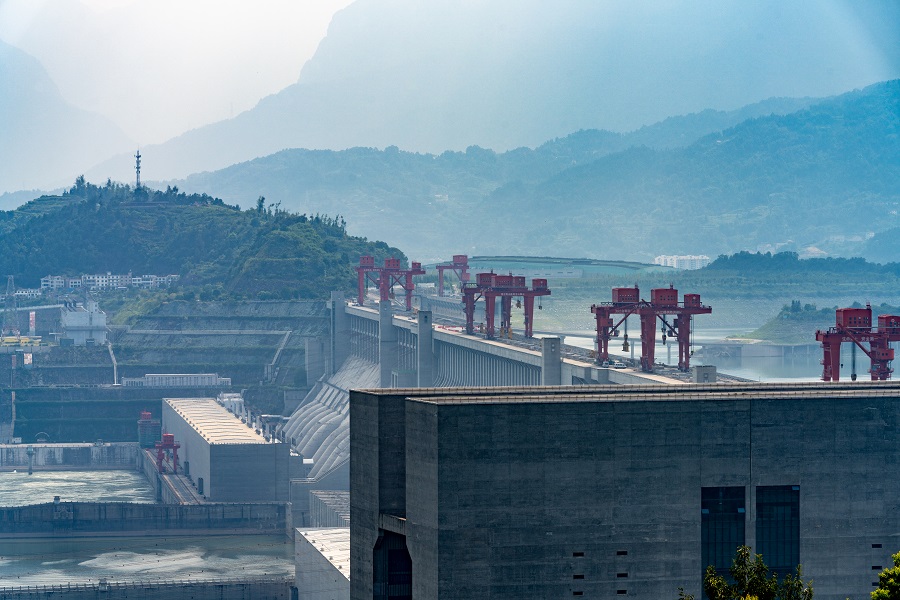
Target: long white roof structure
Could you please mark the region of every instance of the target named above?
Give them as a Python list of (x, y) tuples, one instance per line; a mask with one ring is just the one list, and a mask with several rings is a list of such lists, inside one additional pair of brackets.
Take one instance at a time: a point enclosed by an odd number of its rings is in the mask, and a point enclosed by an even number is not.
[(266, 439), (227, 410), (214, 399), (210, 398), (166, 398), (163, 400), (210, 444), (267, 444)]

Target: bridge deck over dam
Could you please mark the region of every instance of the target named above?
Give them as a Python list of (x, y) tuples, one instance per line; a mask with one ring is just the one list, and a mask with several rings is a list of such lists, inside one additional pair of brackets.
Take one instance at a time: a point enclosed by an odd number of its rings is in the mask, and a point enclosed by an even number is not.
[[(585, 385), (601, 383), (633, 384), (682, 383), (677, 380), (662, 375), (603, 368), (586, 359), (564, 357), (559, 337), (546, 337), (529, 346), (540, 347), (540, 351), (498, 339), (492, 340), (434, 326), (431, 311), (420, 311), (415, 315), (390, 313), (390, 303), (382, 303), (379, 309), (343, 304), (343, 315), (346, 325), (344, 332), (335, 330), (336, 361), (342, 359), (340, 344), (344, 338), (349, 344), (346, 353), (380, 364), (382, 372), (381, 387), (515, 386), (536, 385)], [(431, 347), (419, 350), (419, 338), (425, 329)], [(341, 323), (341, 314), (332, 318), (335, 325)], [(331, 311), (342, 312), (340, 305)]]

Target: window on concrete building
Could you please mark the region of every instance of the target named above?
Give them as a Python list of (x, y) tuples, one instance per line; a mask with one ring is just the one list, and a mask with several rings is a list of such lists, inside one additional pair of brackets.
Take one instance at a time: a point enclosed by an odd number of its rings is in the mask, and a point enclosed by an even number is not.
[(704, 487), (701, 491), (701, 536), (702, 554), (701, 559), (702, 571), (705, 572), (707, 566), (713, 565), (719, 575), (727, 575), (737, 548), (745, 543), (745, 487)]
[(800, 495), (799, 486), (758, 486), (756, 493), (757, 524), (756, 529), (757, 552), (762, 555), (765, 562), (773, 573), (777, 573), (780, 578), (789, 573), (794, 573), (800, 561), (799, 546), (799, 508)]

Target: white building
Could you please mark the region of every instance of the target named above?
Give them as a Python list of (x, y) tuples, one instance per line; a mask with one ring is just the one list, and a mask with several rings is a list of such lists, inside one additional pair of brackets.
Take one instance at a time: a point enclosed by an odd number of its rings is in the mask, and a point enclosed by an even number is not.
[(216, 373), (208, 374), (147, 374), (143, 377), (129, 378), (122, 378), (122, 385), (130, 387), (231, 387), (231, 379), (226, 377), (219, 377)]
[(295, 585), (299, 593), (298, 600), (330, 600), (350, 598), (350, 528), (307, 529), (297, 529), (295, 537)]
[(92, 290), (101, 290), (132, 287), (138, 287), (144, 289), (151, 289), (170, 286), (177, 282), (179, 278), (178, 274), (162, 275), (147, 274), (133, 277), (131, 273), (125, 274), (115, 274), (108, 272), (104, 274), (85, 274), (75, 277), (69, 277), (58, 275), (50, 275), (41, 278), (41, 291), (73, 289), (86, 287)]
[(106, 314), (98, 307), (97, 303), (92, 301), (84, 305), (67, 303), (61, 310), (61, 321), (64, 337), (73, 340), (73, 344), (77, 346), (106, 344), (107, 338), (107, 329)]
[(671, 267), (679, 269), (692, 270), (700, 269), (708, 266), (711, 262), (710, 257), (705, 255), (659, 255), (654, 260), (654, 264), (658, 265)]

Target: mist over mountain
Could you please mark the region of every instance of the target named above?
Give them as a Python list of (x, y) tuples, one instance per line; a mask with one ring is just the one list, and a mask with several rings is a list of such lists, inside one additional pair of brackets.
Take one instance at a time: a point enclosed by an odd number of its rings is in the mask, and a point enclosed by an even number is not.
[[(867, 8), (852, 3), (799, 1), (658, 3), (648, 0), (618, 4), (568, 0), (550, 3), (533, 0), (505, 0), (491, 3), (436, 0), (425, 5), (413, 0), (360, 0), (335, 15), (326, 38), (295, 84), (232, 119), (190, 131), (162, 145), (143, 148), (149, 178), (166, 179), (218, 168), (288, 148), (334, 149), (397, 146), (408, 151), (439, 152), (477, 145), (499, 151), (535, 144), (582, 129), (630, 131), (672, 116), (708, 109), (729, 110), (774, 96), (827, 96), (900, 75), (900, 51), (895, 39), (900, 10), (896, 4), (875, 3)], [(130, 178), (131, 158), (127, 153), (88, 173), (92, 179)]]
[(114, 153), (123, 151), (134, 145), (109, 119), (72, 107), (61, 97), (57, 88), (37, 60), (10, 45), (0, 42), (0, 192), (42, 187), (46, 188), (71, 183), (77, 175)]
[[(728, 114), (708, 112), (668, 120), (626, 135), (589, 129), (547, 142), (532, 150), (525, 147), (499, 154), (476, 146), (437, 155), (360, 148), (343, 151), (288, 150), (211, 173), (198, 174), (176, 183), (183, 190), (206, 190), (227, 201), (249, 206), (261, 195), (289, 210), (345, 215), (351, 223), (351, 233), (384, 239), (404, 249), (413, 259), (432, 260), (458, 253), (532, 254), (550, 248), (557, 255), (648, 260), (659, 254), (721, 254), (746, 249), (794, 250), (810, 256), (825, 254), (852, 256), (864, 252), (866, 238), (900, 224), (900, 79), (828, 99), (763, 103)], [(787, 114), (770, 114), (770, 108), (798, 108)]]

